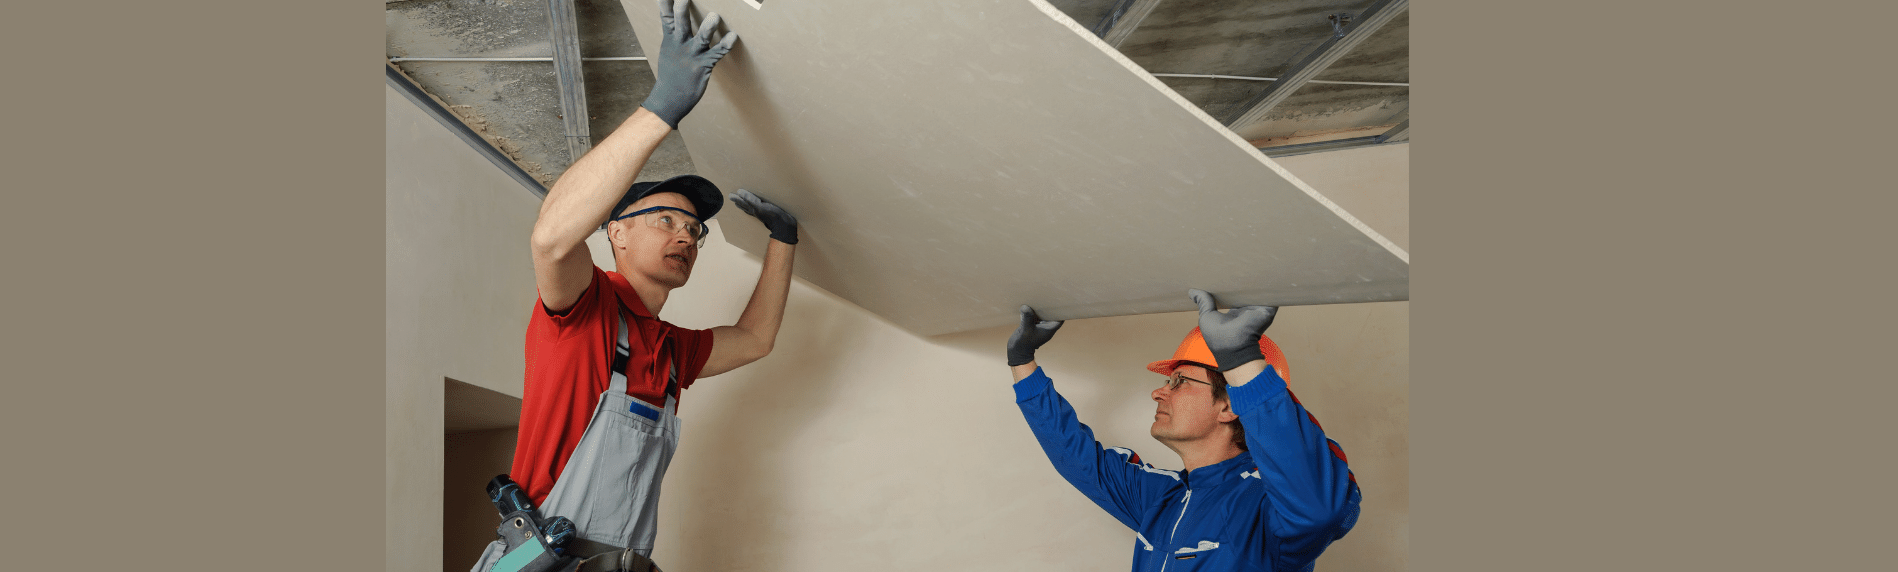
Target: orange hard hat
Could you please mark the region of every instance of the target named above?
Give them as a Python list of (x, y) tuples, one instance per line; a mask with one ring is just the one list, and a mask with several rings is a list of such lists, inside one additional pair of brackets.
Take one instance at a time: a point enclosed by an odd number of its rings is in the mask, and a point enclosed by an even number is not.
[[(1192, 362), (1200, 365), (1217, 369), (1217, 361), (1205, 341), (1199, 328), (1195, 327), (1186, 337), (1170, 359), (1152, 362), (1146, 367), (1151, 371), (1163, 375), (1170, 375), (1174, 369), (1183, 362)], [(1290, 380), (1287, 360), (1278, 347), (1268, 336), (1260, 335), (1260, 348), (1266, 362), (1271, 365), (1282, 379)]]

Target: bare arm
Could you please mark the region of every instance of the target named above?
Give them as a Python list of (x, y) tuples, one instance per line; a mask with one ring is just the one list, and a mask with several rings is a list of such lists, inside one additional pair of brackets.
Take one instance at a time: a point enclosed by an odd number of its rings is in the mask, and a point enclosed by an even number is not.
[(745, 309), (735, 325), (712, 328), (714, 340), (712, 351), (699, 377), (711, 377), (750, 363), (768, 355), (772, 349), (781, 324), (788, 295), (795, 246), (771, 239), (768, 244), (759, 281)]
[(585, 239), (608, 218), (610, 210), (630, 187), (647, 160), (672, 128), (660, 118), (645, 108), (640, 108), (609, 136), (573, 164), (557, 181), (544, 200), (531, 236), (531, 249), (537, 285), (543, 305), (551, 312), (560, 312), (570, 308), (589, 285), (593, 263)]
[(702, 97), (714, 65), (730, 50), (737, 37), (734, 32), (715, 44), (711, 41), (721, 18), (711, 12), (694, 34), (689, 11), (689, 0), (659, 0), (662, 35), (654, 63), (655, 85), (645, 101), (619, 128), (571, 165), (550, 190), (542, 206), (530, 240), (537, 285), (544, 307), (556, 313), (570, 308), (591, 282), (591, 256), (584, 240), (610, 217), (610, 210), (628, 190), (657, 146)]
[(1230, 386), (1237, 387), (1245, 385), (1262, 373), (1268, 364), (1265, 360), (1253, 360), (1224, 373)]

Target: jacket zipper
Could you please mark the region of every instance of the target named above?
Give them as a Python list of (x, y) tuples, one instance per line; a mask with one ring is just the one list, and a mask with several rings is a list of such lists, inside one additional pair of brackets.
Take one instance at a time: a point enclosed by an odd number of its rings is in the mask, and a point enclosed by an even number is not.
[(1183, 519), (1184, 514), (1190, 503), (1191, 491), (1189, 488), (1184, 496), (1180, 513), (1175, 523), (1170, 531), (1166, 544), (1163, 545), (1161, 553), (1162, 557), (1162, 566), (1159, 572), (1164, 572), (1166, 567), (1167, 561), (1171, 559), (1171, 554), (1164, 552), (1164, 547), (1171, 546), (1174, 542), (1174, 535), (1176, 534), (1178, 525)]

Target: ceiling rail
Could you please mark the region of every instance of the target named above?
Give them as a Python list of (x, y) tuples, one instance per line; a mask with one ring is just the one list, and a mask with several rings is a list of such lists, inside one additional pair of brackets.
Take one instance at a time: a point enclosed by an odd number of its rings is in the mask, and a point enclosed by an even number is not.
[(578, 41), (577, 18), (573, 0), (548, 0), (551, 41), (564, 128), (570, 156), (570, 164), (579, 160), (591, 147), (589, 122)]
[(470, 127), (390, 62), (385, 67), (385, 83), (396, 90), (453, 133), (493, 164), (501, 169), (511, 178), (525, 187), (538, 198), (544, 198), (547, 193), (547, 188)]
[(1225, 123), (1236, 132), (1263, 120), (1272, 109), (1287, 99), (1291, 94), (1367, 38), (1385, 23), (1407, 10), (1409, 0), (1379, 0), (1367, 8), (1347, 27), (1329, 37), (1310, 54), (1293, 66), (1280, 81), (1276, 81), (1246, 104)]

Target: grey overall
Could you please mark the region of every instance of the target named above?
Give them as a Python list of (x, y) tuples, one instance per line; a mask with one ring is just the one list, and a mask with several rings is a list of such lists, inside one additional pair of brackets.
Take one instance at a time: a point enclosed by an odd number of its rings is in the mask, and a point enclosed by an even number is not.
[[(625, 393), (628, 382), (623, 370), (629, 358), (628, 327), (623, 309), (620, 313), (610, 389), (602, 393), (587, 428), (539, 511), (545, 519), (561, 515), (573, 521), (579, 534), (569, 545), (568, 554), (581, 557), (626, 548), (649, 558), (653, 547), (661, 482), (677, 447), (680, 424), (671, 387), (677, 387), (678, 364), (671, 363), (665, 409), (657, 409)], [(488, 546), (471, 572), (488, 572), (505, 553), (505, 545), (497, 540)]]

